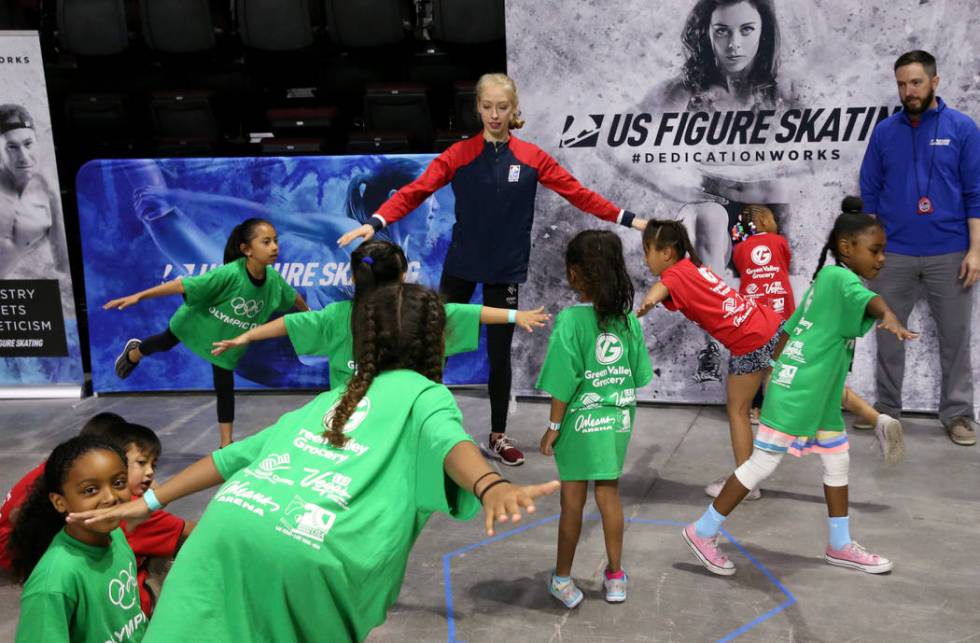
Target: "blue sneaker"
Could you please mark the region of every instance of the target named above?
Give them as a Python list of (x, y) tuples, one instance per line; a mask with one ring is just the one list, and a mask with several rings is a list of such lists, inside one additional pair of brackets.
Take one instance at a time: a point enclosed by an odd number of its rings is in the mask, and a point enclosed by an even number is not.
[(625, 602), (627, 595), (628, 576), (623, 569), (622, 575), (617, 578), (610, 578), (607, 572), (604, 573), (604, 586), (606, 591), (605, 600), (611, 603), (618, 603)]
[(549, 590), (550, 594), (561, 602), (566, 607), (570, 609), (574, 608), (580, 604), (585, 596), (572, 580), (562, 584), (559, 584), (554, 574), (552, 574), (549, 586)]

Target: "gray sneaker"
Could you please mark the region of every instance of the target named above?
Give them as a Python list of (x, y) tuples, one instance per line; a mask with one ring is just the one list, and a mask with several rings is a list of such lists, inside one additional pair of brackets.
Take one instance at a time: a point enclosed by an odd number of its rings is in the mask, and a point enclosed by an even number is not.
[(971, 446), (976, 444), (976, 434), (971, 419), (965, 416), (957, 416), (952, 419), (946, 429), (951, 440), (958, 445), (967, 446)]
[(121, 379), (126, 379), (136, 367), (138, 364), (129, 360), (129, 352), (137, 348), (141, 345), (141, 340), (133, 338), (128, 340), (123, 350), (116, 359), (114, 366), (117, 376)]

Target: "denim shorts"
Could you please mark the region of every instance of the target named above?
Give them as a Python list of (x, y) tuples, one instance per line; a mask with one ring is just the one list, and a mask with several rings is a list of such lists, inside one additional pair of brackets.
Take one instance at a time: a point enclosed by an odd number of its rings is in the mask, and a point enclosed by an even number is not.
[(730, 356), (728, 364), (728, 375), (743, 375), (763, 371), (771, 367), (770, 363), (776, 346), (778, 343), (783, 326), (782, 322), (773, 336), (765, 345), (749, 353), (739, 356)]

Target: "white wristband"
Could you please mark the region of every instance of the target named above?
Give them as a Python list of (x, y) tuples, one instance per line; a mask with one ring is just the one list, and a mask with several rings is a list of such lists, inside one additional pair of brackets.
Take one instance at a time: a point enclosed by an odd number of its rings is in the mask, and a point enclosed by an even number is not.
[(513, 324), (516, 322), (517, 309), (510, 309), (508, 313), (508, 323)]
[(559, 431), (561, 426), (561, 422), (550, 422), (549, 427), (550, 430), (557, 432)]
[(151, 512), (158, 510), (163, 506), (156, 496), (156, 495), (153, 489), (148, 489), (142, 496), (144, 500)]

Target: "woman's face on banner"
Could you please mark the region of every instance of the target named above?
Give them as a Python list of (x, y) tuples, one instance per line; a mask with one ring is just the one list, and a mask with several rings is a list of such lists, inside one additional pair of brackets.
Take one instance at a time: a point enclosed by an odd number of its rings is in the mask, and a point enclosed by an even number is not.
[(21, 180), (29, 180), (34, 174), (36, 162), (35, 157), (35, 141), (34, 130), (29, 128), (19, 128), (7, 132), (0, 137), (0, 163), (13, 175)]
[(758, 51), (762, 27), (761, 13), (747, 1), (716, 8), (710, 16), (709, 31), (713, 51), (719, 69), (726, 75), (733, 75), (747, 70), (751, 65)]

